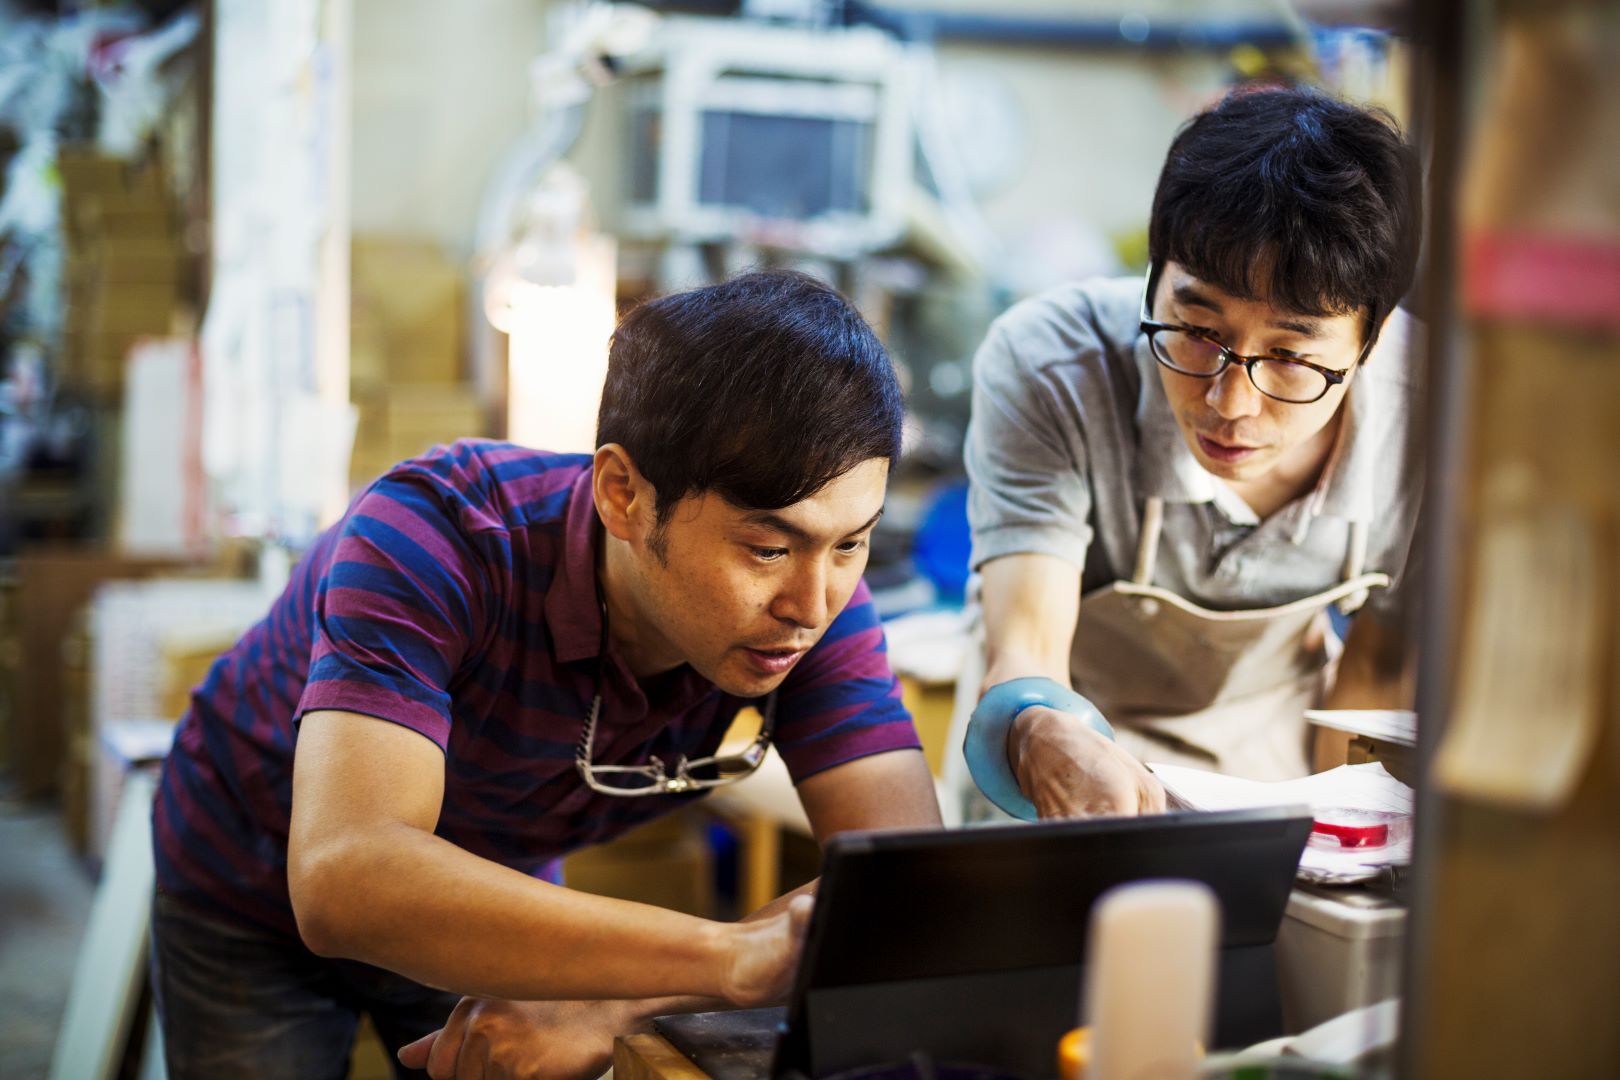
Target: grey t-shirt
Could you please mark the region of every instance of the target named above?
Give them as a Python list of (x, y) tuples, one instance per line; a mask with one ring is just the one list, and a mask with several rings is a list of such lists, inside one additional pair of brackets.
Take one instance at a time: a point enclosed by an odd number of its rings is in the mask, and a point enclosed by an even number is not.
[(1164, 499), (1164, 525), (1153, 583), (1212, 610), (1233, 610), (1278, 605), (1323, 591), (1343, 579), (1351, 521), (1367, 521), (1369, 540), (1365, 569), (1391, 575), (1392, 588), (1373, 591), (1367, 607), (1390, 621), (1412, 592), (1410, 565), (1423, 483), (1423, 439), (1414, 419), (1424, 415), (1420, 369), (1408, 343), (1416, 323), (1398, 311), (1348, 392), (1340, 439), (1316, 488), (1260, 522), (1233, 493), (1198, 464), (1175, 422), (1139, 322), (1143, 291), (1140, 278), (1069, 284), (1020, 303), (996, 320), (975, 358), (973, 409), (965, 447), (975, 571), (989, 560), (1018, 553), (1044, 553), (1081, 568), (1083, 593), (1132, 575), (1145, 499), (1155, 495)]

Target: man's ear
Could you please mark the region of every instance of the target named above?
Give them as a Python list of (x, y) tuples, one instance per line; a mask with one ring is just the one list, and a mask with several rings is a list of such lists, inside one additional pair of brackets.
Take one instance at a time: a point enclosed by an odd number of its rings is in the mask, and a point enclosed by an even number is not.
[(595, 451), (593, 466), (593, 495), (598, 514), (607, 533), (620, 540), (629, 541), (640, 538), (654, 520), (655, 492), (650, 483), (641, 475), (628, 451), (621, 444), (609, 443)]
[(1383, 344), (1387, 339), (1386, 333), (1393, 318), (1398, 308), (1391, 310), (1380, 323), (1377, 329), (1377, 336), (1366, 355), (1356, 367), (1358, 369), (1372, 359), (1380, 350)]

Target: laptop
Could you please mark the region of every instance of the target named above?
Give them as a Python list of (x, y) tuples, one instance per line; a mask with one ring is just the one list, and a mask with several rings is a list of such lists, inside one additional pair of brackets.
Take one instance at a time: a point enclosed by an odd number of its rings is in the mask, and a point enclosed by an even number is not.
[(1305, 808), (1275, 807), (1251, 810), (1023, 824), (966, 829), (856, 833), (835, 837), (827, 847), (817, 902), (787, 1008), (657, 1019), (654, 1027), (717, 1080), (769, 1074), (817, 1077), (907, 1060), (920, 1051), (934, 1062), (970, 1064), (1025, 1077), (1053, 1076), (1057, 1038), (1079, 1022), (1086, 931), (1092, 906), (1103, 893), (1120, 884), (1147, 879), (1190, 879), (1206, 883), (1221, 901), (1222, 921), (1214, 1031), (1214, 1048), (1241, 1047), (1282, 1034), (1274, 943), (1312, 819)]

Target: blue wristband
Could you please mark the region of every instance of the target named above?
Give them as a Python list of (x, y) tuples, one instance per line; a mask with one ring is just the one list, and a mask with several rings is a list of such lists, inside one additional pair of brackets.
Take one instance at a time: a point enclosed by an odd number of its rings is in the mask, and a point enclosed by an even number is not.
[(1068, 687), (1045, 677), (1023, 677), (998, 684), (985, 693), (971, 715), (964, 741), (963, 750), (971, 775), (983, 795), (1008, 814), (1026, 821), (1036, 820), (1038, 816), (1035, 806), (1021, 790), (1008, 760), (1007, 741), (1013, 723), (1019, 713), (1032, 706), (1044, 706), (1079, 717), (1097, 731), (1111, 740), (1116, 738), (1112, 727), (1092, 703)]

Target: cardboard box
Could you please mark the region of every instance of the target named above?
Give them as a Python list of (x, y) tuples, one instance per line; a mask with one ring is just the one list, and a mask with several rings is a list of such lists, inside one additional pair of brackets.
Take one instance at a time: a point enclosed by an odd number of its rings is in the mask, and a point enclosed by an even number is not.
[(9, 768), (13, 762), (12, 733), (17, 713), (17, 697), (20, 685), (21, 659), (21, 629), (18, 617), (17, 590), (15, 577), (0, 577), (0, 768)]
[(59, 717), (65, 746), (58, 778), (66, 834), (74, 850), (82, 854), (89, 849), (91, 827), (90, 822), (95, 771), (95, 739), (91, 723), (90, 644), (85, 631), (85, 610), (81, 608), (75, 611), (61, 644), (59, 675)]
[(184, 280), (187, 260), (186, 253), (173, 242), (150, 243), (138, 242), (95, 244), (88, 250), (77, 251), (68, 263), (67, 271), (70, 287), (79, 286), (166, 283), (178, 283)]
[(389, 380), (387, 336), (382, 314), (375, 307), (355, 304), (351, 306), (350, 331), (350, 375), (351, 397), (357, 401), (362, 398), (385, 393)]
[(125, 355), (138, 336), (170, 334), (184, 296), (189, 266), (180, 235), (180, 224), (161, 168), (107, 157), (91, 149), (69, 147), (59, 152), (58, 169), (64, 181), (63, 218), (67, 240), (66, 281), (68, 298), (67, 329), (60, 369), (64, 387), (102, 399), (121, 395)]
[(391, 389), (386, 402), (386, 427), (390, 450), (401, 458), (421, 453), (436, 444), (482, 435), (487, 426), (485, 405), (470, 387), (441, 387), (399, 386)]
[(108, 156), (91, 144), (62, 146), (57, 151), (56, 168), (62, 179), (65, 196), (70, 201), (118, 195), (161, 197), (167, 189), (166, 178), (161, 167), (151, 162), (134, 162), (124, 158)]
[(60, 371), (63, 385), (76, 392), (104, 399), (116, 399), (122, 392), (125, 366), (129, 351), (144, 334), (122, 333), (109, 334), (72, 327), (64, 337)]
[(609, 843), (577, 852), (564, 859), (565, 884), (584, 892), (650, 904), (703, 917), (714, 917), (714, 903), (712, 856), (705, 835), (707, 818), (696, 806), (682, 810), (638, 828)]
[(70, 688), (63, 685), (63, 647), (75, 617), (102, 581), (146, 578), (187, 568), (177, 561), (131, 558), (89, 549), (25, 549), (16, 560), (17, 602), (20, 613), (20, 670), (28, 674), (18, 685), (11, 749), (19, 795), (30, 798), (48, 794), (57, 788), (68, 743), (66, 728), (72, 713), (63, 706)]
[(129, 189), (128, 163), (124, 160), (106, 156), (88, 147), (63, 146), (58, 150), (56, 166), (63, 183), (65, 197), (71, 201), (102, 194), (115, 194)]
[(384, 390), (356, 388), (352, 396), (359, 416), (350, 470), (351, 485), (358, 489), (400, 461), (420, 454), (435, 446), (462, 438), (483, 436), (488, 430), (488, 411), (476, 392), (467, 385), (396, 385)]
[(78, 252), (102, 244), (124, 247), (135, 246), (155, 246), (174, 242), (179, 234), (178, 222), (170, 209), (161, 204), (132, 203), (121, 200), (111, 204), (95, 201), (77, 205), (69, 204), (64, 209), (64, 224), (71, 252)]
[(103, 334), (126, 333), (168, 334), (173, 327), (174, 315), (179, 300), (177, 283), (173, 282), (104, 284), (90, 295), (84, 328)]
[(236, 645), (240, 635), (234, 632), (223, 633), (217, 628), (184, 631), (174, 630), (165, 633), (160, 644), (159, 667), (159, 716), (179, 718), (190, 708), (190, 692), (204, 682), (210, 670), (221, 655)]
[(354, 236), (351, 251), (351, 349), (358, 345), (361, 359), (357, 366), (351, 356), (351, 381), (362, 387), (402, 383), (457, 384), (463, 377), (462, 353), (465, 334), (465, 292), (463, 267), (441, 244), (417, 239), (371, 235)]

